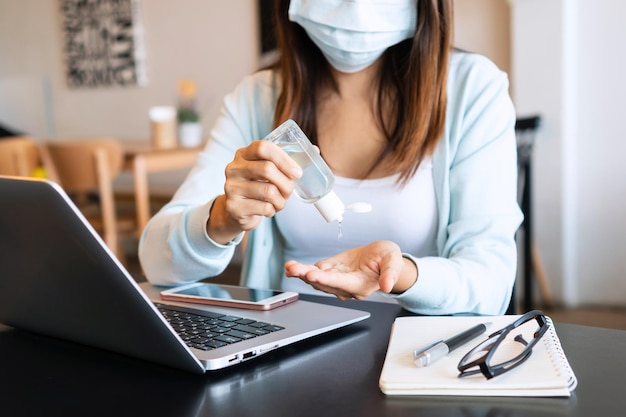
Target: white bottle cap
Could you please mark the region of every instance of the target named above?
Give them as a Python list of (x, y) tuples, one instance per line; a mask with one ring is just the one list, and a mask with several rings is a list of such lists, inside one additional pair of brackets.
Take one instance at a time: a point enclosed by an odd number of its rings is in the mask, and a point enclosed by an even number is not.
[(320, 213), (328, 223), (335, 221), (342, 222), (342, 217), (345, 211), (345, 206), (344, 204), (334, 191), (330, 191), (330, 192), (314, 203), (314, 205)]

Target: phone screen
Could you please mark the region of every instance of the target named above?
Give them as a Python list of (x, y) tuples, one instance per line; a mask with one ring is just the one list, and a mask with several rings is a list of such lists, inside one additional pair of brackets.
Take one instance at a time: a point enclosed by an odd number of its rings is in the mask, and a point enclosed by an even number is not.
[(255, 289), (240, 287), (225, 287), (212, 284), (202, 284), (182, 289), (180, 291), (176, 291), (177, 294), (200, 297), (227, 300), (238, 300), (254, 302), (258, 302), (282, 293), (279, 291), (260, 289)]

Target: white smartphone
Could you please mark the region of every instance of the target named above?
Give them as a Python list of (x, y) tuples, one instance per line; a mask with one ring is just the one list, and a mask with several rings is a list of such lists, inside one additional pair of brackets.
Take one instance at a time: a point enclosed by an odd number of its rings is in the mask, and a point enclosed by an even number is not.
[(298, 299), (298, 293), (263, 289), (256, 289), (240, 286), (236, 286), (220, 284), (200, 283), (195, 283), (161, 291), (160, 296), (164, 300), (178, 301), (196, 303), (239, 308), (259, 310), (270, 310), (293, 302)]

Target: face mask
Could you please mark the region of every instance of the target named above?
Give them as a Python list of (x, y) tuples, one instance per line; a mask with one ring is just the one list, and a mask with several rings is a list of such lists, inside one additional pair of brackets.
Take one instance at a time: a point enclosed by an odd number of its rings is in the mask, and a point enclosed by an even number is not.
[(289, 19), (303, 27), (309, 36), (322, 52), (331, 65), (339, 71), (349, 73), (357, 72), (371, 65), (383, 54), (386, 49), (414, 35), (417, 17), (416, 0), (291, 0), (289, 10)]

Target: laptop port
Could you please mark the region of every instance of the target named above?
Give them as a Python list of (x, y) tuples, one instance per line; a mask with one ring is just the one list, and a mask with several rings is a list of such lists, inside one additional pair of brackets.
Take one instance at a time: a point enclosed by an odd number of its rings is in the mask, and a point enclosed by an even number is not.
[(243, 354), (242, 359), (245, 360), (253, 357), (257, 355), (256, 354), (254, 351), (250, 351)]

